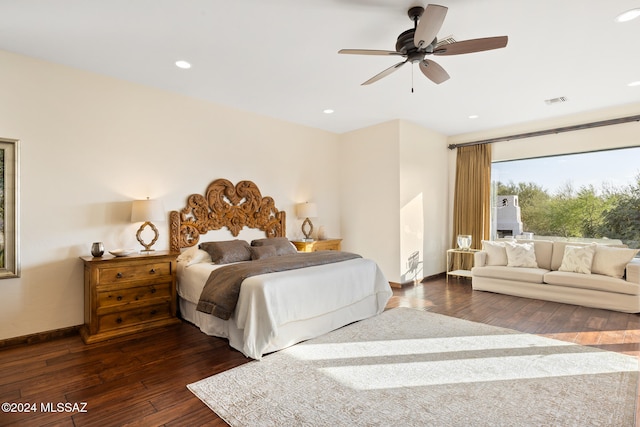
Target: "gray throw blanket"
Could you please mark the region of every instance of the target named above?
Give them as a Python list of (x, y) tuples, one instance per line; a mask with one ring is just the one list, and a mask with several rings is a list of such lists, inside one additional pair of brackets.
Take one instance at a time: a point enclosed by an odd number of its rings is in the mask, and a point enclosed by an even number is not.
[(344, 261), (362, 257), (359, 255), (347, 252), (335, 251), (321, 251), (317, 252), (288, 254), (225, 266), (212, 271), (204, 287), (197, 306), (197, 310), (217, 317), (226, 320), (230, 318), (235, 309), (239, 295), (241, 284), (246, 278), (261, 274), (297, 269), (307, 267)]

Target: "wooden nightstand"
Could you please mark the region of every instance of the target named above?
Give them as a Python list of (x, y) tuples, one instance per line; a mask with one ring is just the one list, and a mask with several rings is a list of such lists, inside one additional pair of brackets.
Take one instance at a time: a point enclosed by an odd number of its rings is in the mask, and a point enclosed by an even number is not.
[(91, 343), (179, 322), (176, 316), (176, 259), (178, 254), (160, 251), (149, 254), (137, 254), (124, 257), (80, 257), (84, 263), (84, 294), (85, 298), (84, 317), (85, 323), (81, 328), (80, 333), (85, 343)]
[(338, 251), (341, 250), (341, 239), (325, 239), (327, 240), (303, 241), (292, 241), (298, 251), (307, 252), (312, 252), (326, 250), (334, 250)]

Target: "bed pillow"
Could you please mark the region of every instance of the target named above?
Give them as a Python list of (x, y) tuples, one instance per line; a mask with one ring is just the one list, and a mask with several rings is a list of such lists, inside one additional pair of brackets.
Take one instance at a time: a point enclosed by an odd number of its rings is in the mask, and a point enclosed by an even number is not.
[(559, 271), (572, 272), (584, 274), (591, 274), (592, 264), (596, 248), (594, 243), (593, 245), (581, 246), (575, 246), (567, 245), (565, 248), (562, 263), (558, 270)]
[(525, 243), (521, 244), (510, 242), (505, 242), (505, 248), (508, 260), (507, 265), (509, 267), (517, 267), (536, 268), (538, 267), (533, 243)]
[(184, 262), (188, 266), (199, 263), (204, 262), (212, 262), (211, 257), (208, 252), (202, 250), (198, 247), (193, 247), (186, 250), (179, 255), (176, 262)]
[(213, 264), (224, 264), (251, 260), (251, 253), (249, 244), (245, 241), (236, 239), (237, 240), (210, 242), (201, 243), (198, 247), (210, 254)]
[(250, 246), (251, 254), (251, 259), (254, 260), (263, 259), (277, 256), (277, 251), (275, 245), (269, 245), (265, 246)]
[(507, 266), (508, 260), (504, 242), (487, 241), (483, 240), (482, 243), (482, 248), (487, 254), (486, 261), (486, 265), (491, 266)]
[(597, 245), (596, 247), (591, 270), (595, 274), (600, 274), (618, 278), (623, 278), (626, 266), (636, 255), (638, 253), (638, 249), (619, 248), (602, 245)]
[(273, 246), (276, 248), (276, 252), (278, 256), (283, 255), (294, 253), (298, 253), (295, 247), (286, 237), (274, 237), (272, 238), (256, 239), (251, 242), (251, 246), (259, 247), (262, 246)]

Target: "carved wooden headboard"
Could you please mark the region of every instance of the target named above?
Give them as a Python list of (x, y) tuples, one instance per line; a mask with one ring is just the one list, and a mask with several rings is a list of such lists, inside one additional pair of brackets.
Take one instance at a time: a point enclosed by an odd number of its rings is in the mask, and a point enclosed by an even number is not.
[(170, 234), (170, 248), (172, 252), (178, 252), (181, 248), (194, 246), (198, 243), (200, 235), (212, 230), (218, 230), (226, 226), (233, 236), (237, 236), (244, 226), (265, 231), (266, 237), (284, 237), (286, 233), (286, 212), (277, 210), (272, 197), (262, 197), (261, 193), (255, 183), (246, 180), (238, 182), (235, 186), (227, 179), (215, 179), (207, 188), (204, 194), (193, 194), (188, 197), (186, 207), (179, 211), (171, 211), (169, 228)]

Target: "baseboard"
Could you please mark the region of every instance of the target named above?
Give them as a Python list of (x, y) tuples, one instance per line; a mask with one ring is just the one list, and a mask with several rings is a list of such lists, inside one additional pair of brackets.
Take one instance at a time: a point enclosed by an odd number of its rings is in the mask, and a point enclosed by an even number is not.
[(0, 341), (0, 350), (6, 349), (12, 347), (39, 343), (75, 335), (79, 335), (80, 325), (74, 326), (60, 329), (48, 331), (22, 336), (12, 338), (2, 339)]
[(444, 272), (442, 272), (437, 274), (424, 277), (421, 281), (421, 283), (423, 283), (432, 280), (442, 279), (446, 277), (446, 273)]

